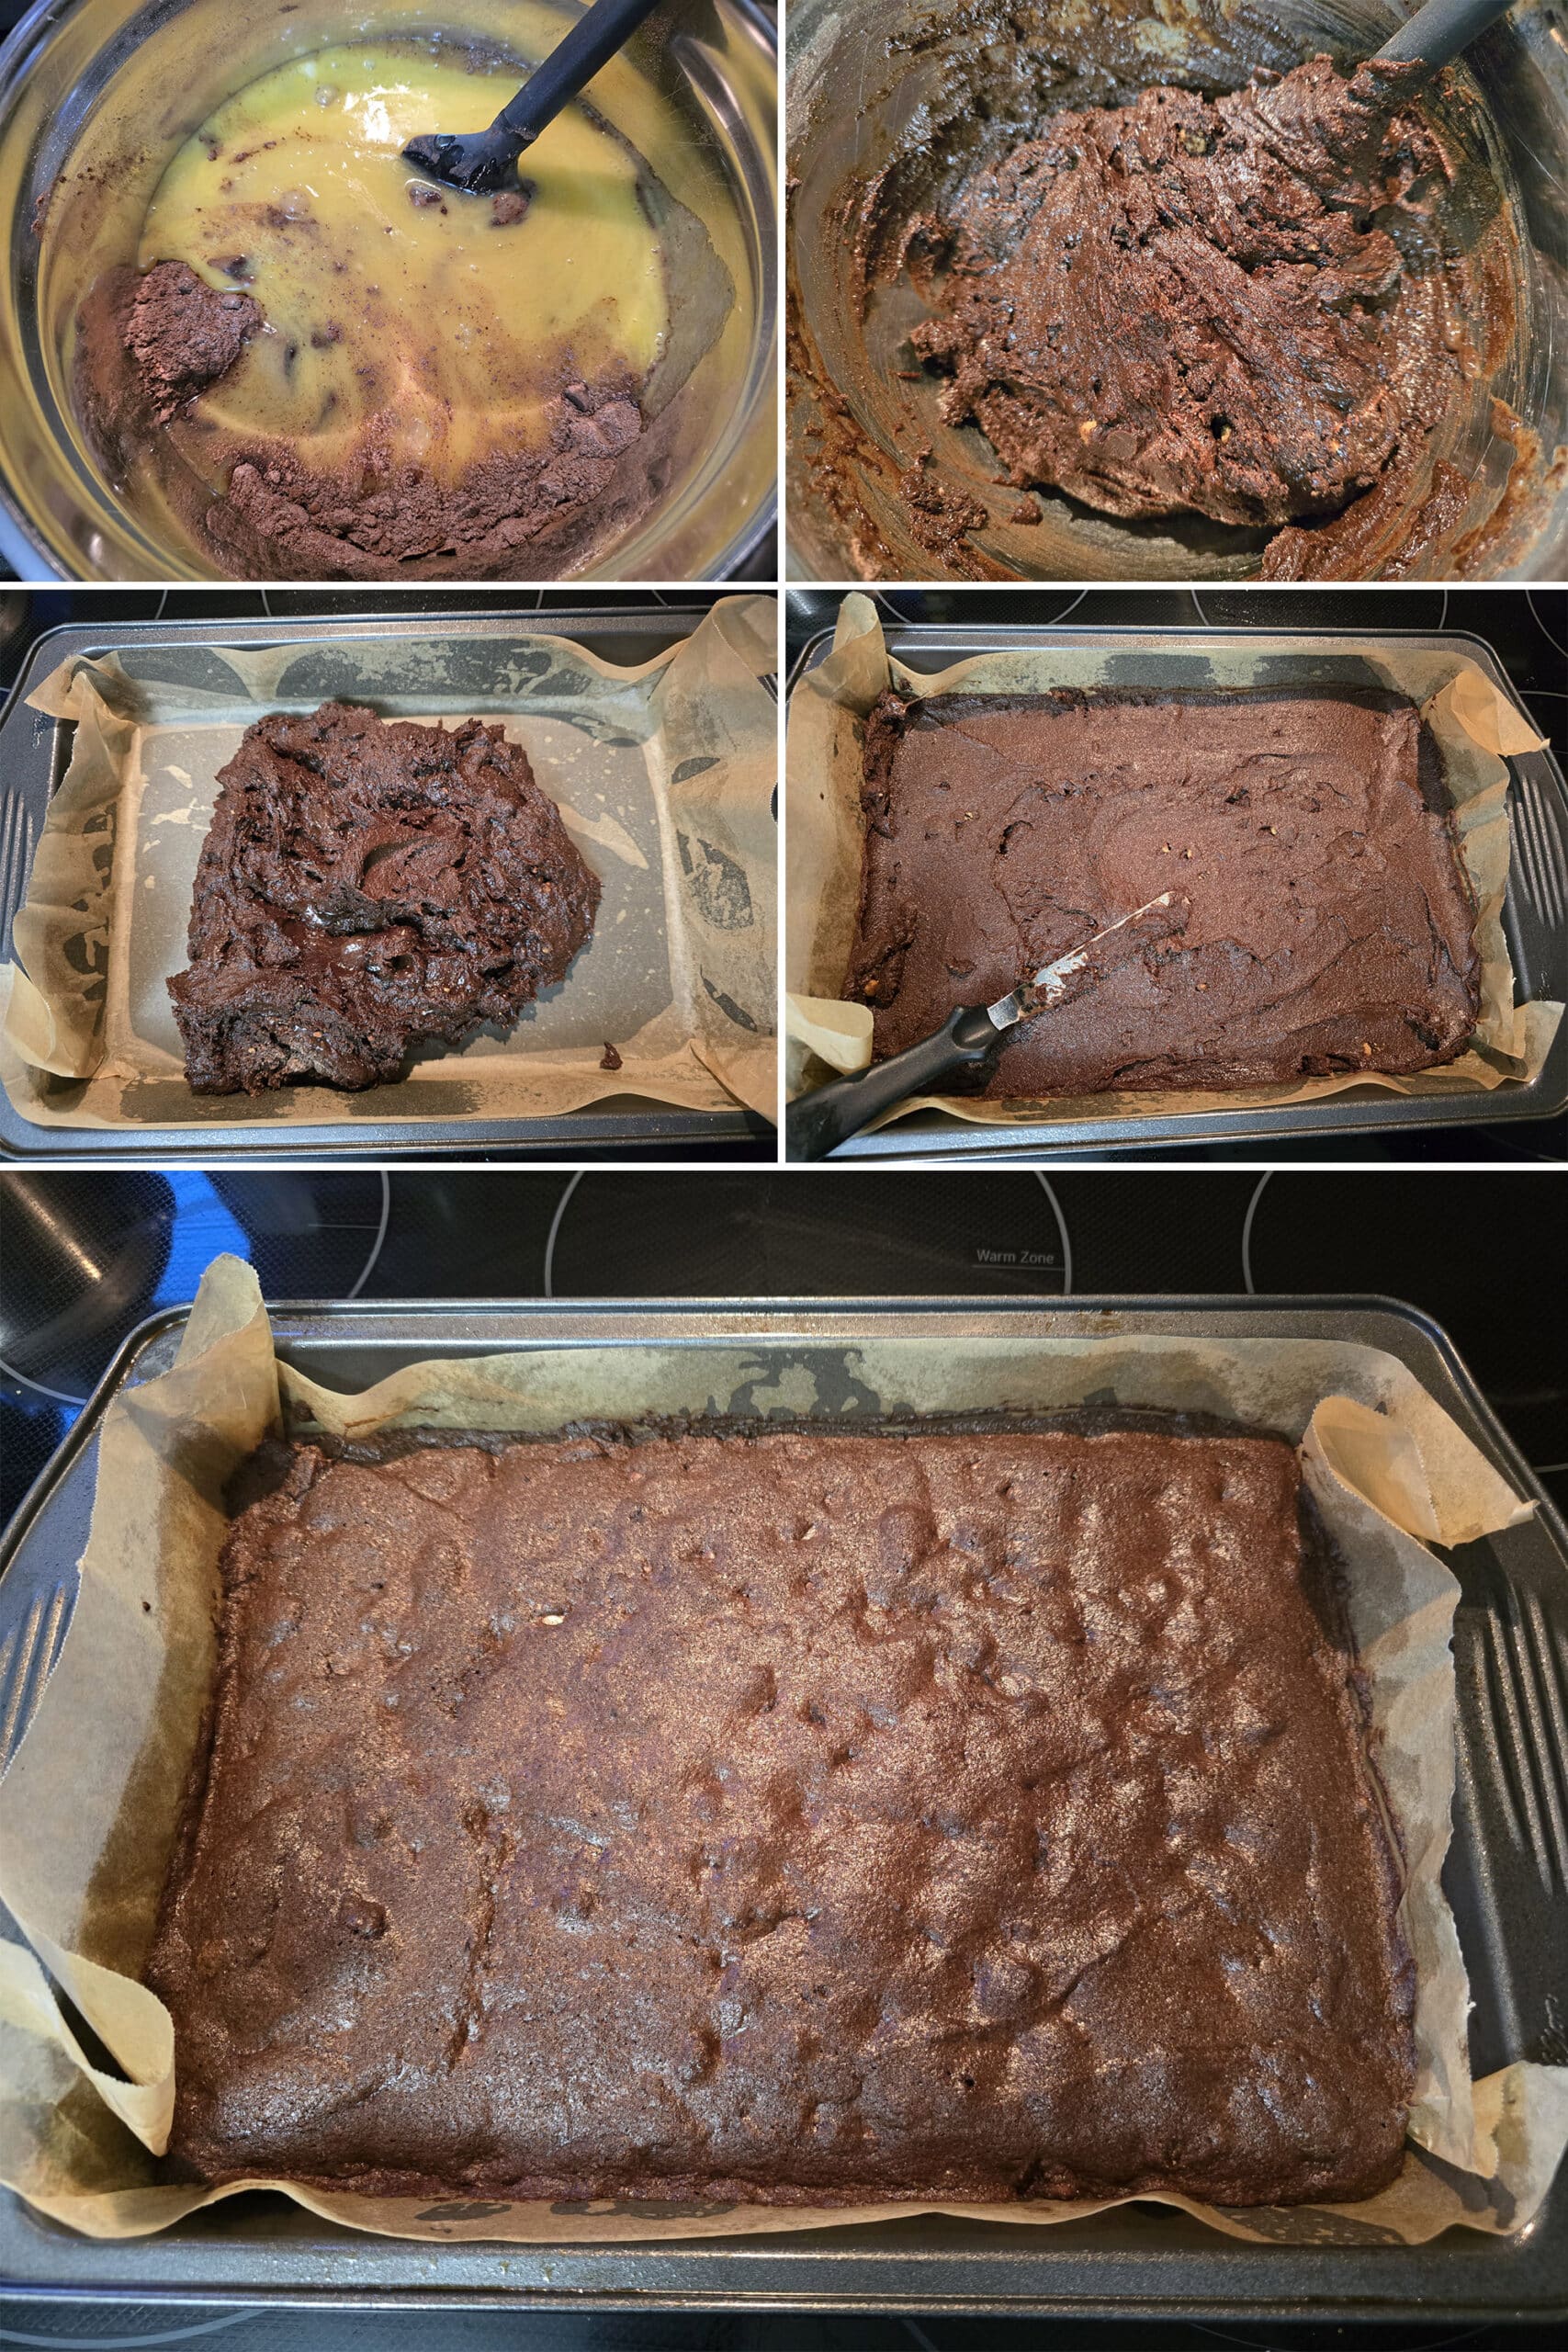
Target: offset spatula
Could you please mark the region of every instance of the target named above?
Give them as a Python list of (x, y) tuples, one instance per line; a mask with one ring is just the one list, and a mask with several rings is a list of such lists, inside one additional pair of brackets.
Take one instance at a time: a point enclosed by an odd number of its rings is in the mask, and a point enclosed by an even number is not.
[(1167, 891), (1054, 961), (1004, 998), (987, 1006), (957, 1009), (935, 1035), (860, 1073), (830, 1081), (788, 1106), (785, 1115), (787, 1157), (792, 1160), (823, 1158), (886, 1111), (915, 1094), (937, 1088), (983, 1065), (1009, 1031), (1021, 1023), (1060, 1007), (1092, 987), (1102, 975), (1158, 940), (1184, 931), (1191, 910), (1188, 899)]

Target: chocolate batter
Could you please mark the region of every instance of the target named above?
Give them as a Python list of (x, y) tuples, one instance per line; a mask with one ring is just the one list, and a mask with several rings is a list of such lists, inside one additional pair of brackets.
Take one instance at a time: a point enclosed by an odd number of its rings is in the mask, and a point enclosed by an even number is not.
[(423, 1038), (457, 1045), (480, 1021), (511, 1024), (541, 989), (558, 983), (592, 930), (601, 890), (534, 777), (525, 753), (495, 727), (470, 720), (456, 729), (382, 720), (367, 708), (327, 702), (308, 718), (273, 714), (253, 725), (219, 778), (220, 795), (198, 865), (188, 937), (189, 968), (168, 981), (193, 1089), (214, 1094), (317, 1082), (355, 1089), (398, 1079), (411, 1046)]
[(1346, 81), (1320, 56), (1269, 88), (1247, 87), (1212, 100), (1181, 87), (1146, 89), (1128, 107), (1057, 114), (995, 166), (971, 176), (942, 218), (911, 223), (905, 252), (937, 310), (910, 337), (918, 352), (953, 379), (940, 405), (947, 421), (980, 424), (1014, 486), (1050, 486), (1111, 515), (1137, 518), (1194, 514), (1247, 527), (1337, 514), (1391, 473), (1404, 473), (1474, 368), (1461, 276), (1434, 244), (1427, 215), (1450, 165), (1434, 132), (1400, 87), (1416, 69), (1363, 66)]
[(866, 820), (861, 902), (843, 994), (873, 1004), (874, 1057), (887, 1057), (935, 1032), (955, 1006), (993, 1002), (1044, 964), (1169, 888), (1191, 902), (1185, 933), (1111, 970), (1077, 1001), (1022, 1025), (988, 1068), (983, 1092), (998, 1097), (1280, 1084), (1351, 1069), (1408, 1072), (1453, 1059), (1472, 1034), (1480, 1003), (1474, 911), (1435, 771), (1433, 748), (1414, 706), (1392, 692), (1323, 692), (880, 698), (866, 726), (863, 800)]
[(1183, 1435), (1146, 1416), (1141, 1429), (889, 1436), (818, 1432), (453, 1442), (366, 1463), (300, 1447), (229, 1535), (216, 1690), (147, 1975), (175, 2019), (175, 2164), (210, 2180), (272, 2175), (374, 2193), (465, 2198), (705, 2198), (789, 2205), (946, 2197), (988, 2201), (1178, 2188), (1231, 2205), (1365, 2197), (1398, 2172), (1412, 2080), (1412, 1972), (1348, 1659), (1289, 1444), (1256, 1434)]
[[(571, 569), (584, 547), (609, 529), (629, 528), (651, 504), (664, 452), (641, 449), (646, 429), (636, 384), (619, 373), (595, 384), (570, 378), (550, 407), (548, 445), (483, 458), (451, 482), (394, 453), (373, 433), (362, 439), (348, 465), (322, 469), (281, 442), (224, 435), (228, 479), (223, 497), (199, 497), (199, 526), (238, 576), (377, 579), (409, 572), (482, 576), (509, 570), (538, 540), (542, 560)], [(117, 474), (147, 463), (147, 443), (171, 426), (209, 447), (213, 431), (193, 402), (231, 369), (265, 321), (260, 304), (248, 293), (210, 288), (183, 263), (161, 261), (138, 277), (108, 280), (82, 313), (76, 392), (96, 447)]]
[[(1549, 516), (1551, 460), (1512, 411), (1526, 399), (1535, 242), (1506, 161), (1512, 126), (1492, 122), (1462, 67), (1430, 79), (1294, 57), (1291, 25), (1258, 9), (1203, 4), (1155, 27), (1145, 0), (1062, 9), (1044, 0), (912, 0), (906, 40), (826, 33), (801, 60), (792, 119), (789, 342), (792, 486), (802, 560), (819, 575), (1082, 578), (1256, 570), (1278, 579), (1490, 575), (1523, 560)], [(845, 66), (862, 134), (846, 142)]]
[(264, 569), (275, 576), (382, 578), (456, 550), (465, 571), (504, 563), (510, 554), (581, 519), (601, 530), (608, 514), (622, 521), (646, 511), (652, 495), (632, 453), (644, 430), (642, 413), (625, 378), (594, 386), (575, 382), (551, 405), (551, 442), (545, 449), (508, 452), (480, 460), (448, 485), (420, 466), (394, 459), (373, 437), (363, 444), (352, 467), (322, 471), (279, 445), (253, 449), (238, 443), (225, 498), (207, 517), (208, 534), (243, 569), (255, 563), (252, 549), (265, 549)]

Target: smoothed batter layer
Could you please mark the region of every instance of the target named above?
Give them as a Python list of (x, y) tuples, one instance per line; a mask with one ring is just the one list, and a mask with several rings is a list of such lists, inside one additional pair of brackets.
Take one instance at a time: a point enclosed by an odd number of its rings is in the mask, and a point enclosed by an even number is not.
[(881, 697), (866, 726), (863, 800), (866, 819), (860, 910), (843, 995), (871, 1002), (877, 1058), (935, 1033), (955, 1006), (993, 1002), (1044, 964), (1168, 889), (1179, 888), (1192, 908), (1184, 933), (1111, 970), (1077, 1001), (1024, 1024), (987, 1069), (986, 1094), (1021, 1096), (1277, 1084), (1352, 1069), (1409, 1072), (1454, 1058), (1471, 1035), (1480, 1005), (1474, 910), (1436, 775), (1432, 744), (1414, 705), (1391, 692), (1324, 691)]
[(1463, 273), (1436, 235), (1432, 210), (1453, 172), (1436, 133), (1401, 87), (1413, 69), (1363, 66), (1348, 81), (1320, 56), (1268, 87), (1250, 85), (1212, 100), (1178, 86), (1145, 90), (1128, 107), (1059, 113), (992, 167), (974, 173), (942, 216), (910, 222), (902, 250), (936, 313), (911, 334), (917, 352), (953, 378), (941, 405), (948, 422), (979, 424), (1015, 486), (1055, 488), (1106, 514), (1132, 519), (1196, 514), (1233, 526), (1273, 526), (1336, 514), (1380, 484), (1405, 499), (1427, 435), (1475, 371)]
[(1243, 1432), (1194, 1436), (1146, 1416), (1141, 1428), (877, 1436), (789, 1431), (448, 1442), (354, 1462), (301, 1445), (229, 1535), (217, 1689), (147, 1974), (175, 2019), (175, 2162), (210, 2179), (274, 2175), (377, 2193), (529, 2198), (670, 2197), (816, 2204), (941, 2196), (988, 2200), (1180, 2188), (1229, 2205), (1370, 2195), (1398, 2171), (1412, 2079), (1412, 1971), (1353, 1679), (1289, 1443)]
[(511, 1023), (542, 989), (558, 982), (592, 930), (601, 888), (569, 838), (556, 806), (536, 786), (525, 752), (495, 726), (470, 719), (457, 729), (381, 719), (369, 708), (328, 702), (309, 718), (273, 713), (252, 726), (219, 777), (220, 794), (198, 865), (188, 937), (189, 968), (168, 982), (194, 1090), (221, 1093), (317, 1082), (355, 1089), (399, 1078), (410, 1046), (424, 1038), (457, 1044), (480, 1021)]

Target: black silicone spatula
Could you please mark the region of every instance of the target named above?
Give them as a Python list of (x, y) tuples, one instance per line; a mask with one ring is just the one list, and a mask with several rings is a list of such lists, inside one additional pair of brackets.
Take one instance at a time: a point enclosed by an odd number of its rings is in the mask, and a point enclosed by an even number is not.
[(1421, 62), (1435, 70), (1452, 59), (1489, 25), (1506, 13), (1513, 0), (1425, 0), (1425, 5), (1375, 53), (1378, 61), (1389, 62)]
[(1099, 933), (1041, 970), (1010, 994), (991, 1005), (957, 1009), (935, 1035), (858, 1074), (830, 1081), (788, 1105), (785, 1115), (787, 1158), (804, 1160), (823, 1158), (880, 1114), (913, 1095), (981, 1067), (1007, 1032), (1020, 1023), (1056, 1009), (1093, 986), (1103, 974), (1158, 941), (1182, 933), (1190, 914), (1190, 901), (1168, 891)]
[(514, 183), (517, 157), (608, 61), (651, 12), (660, 0), (595, 0), (485, 131), (471, 134), (422, 133), (405, 145), (403, 158), (440, 184), (479, 195), (491, 195)]

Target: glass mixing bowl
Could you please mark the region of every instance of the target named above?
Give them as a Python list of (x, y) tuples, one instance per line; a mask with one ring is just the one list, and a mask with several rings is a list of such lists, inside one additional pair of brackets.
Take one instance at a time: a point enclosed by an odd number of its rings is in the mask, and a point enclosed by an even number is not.
[[(793, 0), (789, 20), (786, 262), (792, 324), (788, 458), (789, 573), (794, 579), (927, 579), (945, 567), (913, 537), (899, 481), (918, 440), (931, 443), (936, 474), (991, 511), (991, 521), (967, 534), (969, 576), (1029, 580), (1241, 580), (1258, 570), (1261, 539), (1195, 517), (1128, 524), (1045, 494), (1036, 526), (1009, 526), (1017, 492), (998, 498), (996, 458), (976, 429), (942, 422), (935, 379), (908, 382), (908, 332), (925, 309), (906, 280), (874, 289), (863, 310), (851, 197), (899, 156), (931, 152), (954, 167), (987, 142), (986, 119), (1016, 127), (1060, 103), (1077, 75), (1105, 102), (1167, 80), (1213, 91), (1236, 87), (1260, 68), (1279, 73), (1322, 51), (1344, 63), (1371, 54), (1410, 11), (1382, 0)], [(1432, 446), (1475, 484), (1467, 529), (1496, 506), (1517, 452), (1496, 424), (1491, 394), (1507, 403), (1550, 463), (1568, 435), (1568, 56), (1561, 6), (1522, 2), (1470, 48), (1445, 118), (1500, 191), (1518, 257), (1513, 331), (1496, 367)], [(1535, 493), (1468, 566), (1472, 577), (1557, 578), (1568, 560), (1568, 485), (1538, 466)], [(1453, 569), (1440, 545), (1409, 576), (1444, 577)]]
[[(439, 34), (528, 58), (546, 54), (577, 11), (564, 0), (393, 0), (381, 6), (310, 0), (39, 0), (0, 51), (0, 208), (13, 226), (0, 300), (0, 551), (21, 578), (179, 579), (226, 576), (211, 554), (129, 484), (123, 501), (102, 478), (73, 414), (69, 375), (73, 322), (83, 293), (101, 274), (132, 260), (145, 209), (170, 157), (225, 96), (277, 63), (340, 40)], [(595, 86), (593, 100), (705, 227), (734, 285), (734, 303), (688, 379), (670, 489), (642, 523), (600, 552), (582, 576), (658, 582), (721, 578), (742, 570), (773, 524), (776, 465), (776, 51), (772, 27), (757, 0), (682, 0), (678, 9), (659, 12)], [(33, 228), (36, 209), (68, 165), (68, 205), (52, 204), (42, 237)], [(657, 153), (638, 141), (656, 124)]]

